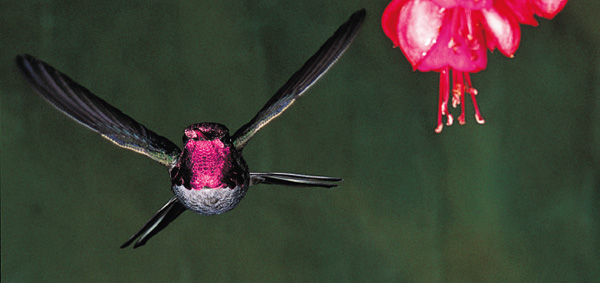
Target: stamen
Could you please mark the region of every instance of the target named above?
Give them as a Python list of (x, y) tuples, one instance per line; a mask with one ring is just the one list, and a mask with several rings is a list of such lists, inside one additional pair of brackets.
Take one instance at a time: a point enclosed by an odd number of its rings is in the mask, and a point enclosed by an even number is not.
[(486, 123), (485, 122), (485, 121), (481, 114), (476, 101), (475, 94), (472, 92), (470, 92), (471, 98), (472, 99), (475, 111), (475, 116), (477, 123), (482, 124)]
[[(446, 124), (447, 126), (451, 126), (453, 123), (453, 116), (449, 113), (448, 106), (449, 97), (450, 91), (450, 87), (449, 82), (450, 84), (449, 77), (449, 71), (450, 73), (449, 67), (445, 67), (448, 69), (448, 72), (446, 76), (446, 84), (444, 92), (445, 98), (444, 103), (444, 107), (446, 111), (445, 115), (447, 116), (447, 120)], [(453, 97), (453, 102), (454, 100), (454, 95)]]
[(449, 77), (448, 72), (448, 68), (447, 66), (440, 70), (439, 98), (438, 105), (438, 114), (437, 125), (434, 131), (439, 134), (443, 130), (442, 116), (447, 114), (447, 102)]
[(470, 77), (470, 73), (466, 73), (464, 74), (464, 78), (465, 80), (467, 85), (467, 89), (466, 91), (477, 96), (478, 92), (474, 87), (473, 89), (472, 83)]
[[(461, 95), (461, 113), (458, 119), (460, 125), (464, 125), (466, 123), (465, 118), (465, 94)], [(468, 76), (468, 73), (467, 74)]]
[(478, 93), (476, 89), (472, 87), (472, 84), (469, 73), (465, 73), (465, 80), (468, 86), (467, 91), (470, 95), (474, 105), (475, 112), (475, 116), (477, 123), (482, 124), (486, 123), (485, 122), (485, 121), (481, 114), (475, 97)]
[(441, 133), (442, 129), (443, 129), (443, 125), (442, 123), (438, 123), (438, 124), (434, 131), (438, 134)]
[(449, 99), (450, 87), (449, 82), (450, 84), (449, 77), (450, 69), (447, 65), (444, 69), (444, 85), (442, 90), (443, 92), (442, 113), (442, 115), (446, 115), (447, 116), (447, 120), (446, 125), (449, 126), (453, 124), (453, 116), (449, 113), (448, 104)]
[(447, 120), (446, 124), (447, 126), (451, 126), (452, 125), (454, 120), (452, 115), (448, 113), (447, 116)]
[(466, 93), (469, 93), (473, 102), (475, 113), (475, 118), (478, 124), (484, 124), (485, 121), (481, 114), (475, 97), (479, 92), (474, 88), (473, 88), (469, 73), (453, 70), (448, 65), (439, 70), (440, 74), (438, 109), (438, 114), (437, 125), (435, 129), (435, 133), (441, 133), (444, 124), (442, 116), (446, 116), (446, 125), (451, 126), (454, 121), (453, 115), (449, 113), (448, 107), (450, 91), (450, 72), (452, 72), (452, 105), (455, 109), (457, 105), (461, 104), (461, 113), (457, 118), (460, 124), (462, 125), (466, 123), (465, 114), (465, 99)]
[(452, 104), (453, 108), (456, 108), (459, 103), (460, 105), (460, 98), (463, 92), (462, 77), (462, 72), (457, 72), (455, 69), (452, 76), (453, 78), (452, 86), (453, 84), (452, 95), (453, 95), (452, 100)]
[(447, 120), (446, 125), (449, 126), (453, 124), (453, 118), (451, 114), (449, 112), (448, 106), (450, 87), (449, 74), (450, 70), (448, 66), (447, 65), (444, 69), (444, 84), (443, 91), (444, 99), (442, 103), (442, 114), (447, 116)]
[[(442, 115), (447, 115), (449, 112), (448, 106), (449, 94), (449, 71), (447, 70), (443, 73), (445, 73), (444, 78), (444, 85), (442, 91), (443, 96), (442, 107)], [(448, 68), (447, 66), (446, 69)]]

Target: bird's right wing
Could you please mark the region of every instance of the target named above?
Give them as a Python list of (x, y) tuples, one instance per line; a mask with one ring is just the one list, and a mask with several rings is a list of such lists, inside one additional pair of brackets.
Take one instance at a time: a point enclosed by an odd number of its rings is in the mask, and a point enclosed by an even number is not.
[(18, 66), (29, 83), (42, 97), (59, 110), (75, 120), (103, 136), (117, 145), (145, 155), (169, 167), (173, 165), (179, 157), (181, 150), (172, 142), (166, 138), (155, 133), (95, 95), (87, 89), (46, 63), (27, 54), (17, 56), (16, 61)]

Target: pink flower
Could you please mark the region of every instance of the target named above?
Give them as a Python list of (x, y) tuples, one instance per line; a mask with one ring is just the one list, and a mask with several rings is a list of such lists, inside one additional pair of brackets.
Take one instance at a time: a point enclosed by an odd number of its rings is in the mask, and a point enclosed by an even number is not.
[(476, 120), (480, 125), (485, 122), (480, 112), (475, 97), (478, 91), (472, 86), (470, 75), (486, 68), (487, 62), (487, 48), (491, 51), (497, 48), (505, 56), (512, 57), (518, 47), (520, 39), (520, 24), (538, 25), (533, 14), (550, 19), (563, 9), (568, 0), (393, 0), (384, 11), (382, 18), (382, 27), (385, 33), (392, 41), (395, 46), (399, 46), (415, 70), (424, 71), (435, 71), (440, 73), (438, 120), (435, 132), (440, 133), (443, 127), (442, 116), (446, 116), (446, 126), (453, 124), (453, 117), (449, 112), (448, 106), (450, 89), (450, 76), (452, 72), (452, 107), (460, 105), (462, 111), (458, 119), (460, 125), (465, 123), (464, 111), (465, 95), (469, 94), (473, 102)]

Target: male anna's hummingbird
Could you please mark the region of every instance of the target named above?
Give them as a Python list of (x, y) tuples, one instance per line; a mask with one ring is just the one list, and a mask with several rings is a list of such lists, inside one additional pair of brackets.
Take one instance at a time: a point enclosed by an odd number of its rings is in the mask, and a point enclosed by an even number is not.
[(363, 9), (356, 12), (325, 43), (275, 94), (250, 122), (243, 126), (230, 136), (227, 127), (217, 123), (205, 123), (193, 124), (184, 130), (182, 150), (168, 139), (155, 133), (109, 104), (46, 63), (28, 55), (17, 56), (17, 64), (28, 81), (39, 94), (55, 107), (67, 115), (118, 145), (145, 155), (168, 167), (174, 195), (140, 230), (120, 247), (125, 248), (138, 238), (134, 248), (144, 245), (150, 238), (163, 229), (187, 209), (202, 215), (211, 215), (224, 213), (234, 208), (244, 196), (249, 187), (260, 183), (296, 186), (321, 187), (329, 188), (338, 186), (333, 182), (341, 182), (342, 178), (316, 176), (286, 173), (261, 173), (249, 172), (248, 167), (242, 156), (243, 148), (255, 133), (285, 110), (334, 64), (351, 43), (364, 19), (367, 12)]

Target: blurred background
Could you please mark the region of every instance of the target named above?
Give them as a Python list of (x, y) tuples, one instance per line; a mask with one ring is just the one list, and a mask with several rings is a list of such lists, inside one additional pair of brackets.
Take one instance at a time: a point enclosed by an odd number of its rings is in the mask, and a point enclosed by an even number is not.
[[(595, 1), (572, 1), (551, 21), (539, 18), (539, 27), (522, 26), (522, 42), (513, 60), (496, 52), (489, 55), (488, 69), (472, 76), (486, 125), (475, 123), (471, 101), (467, 100), (467, 125), (446, 127), (441, 134), (435, 134), (439, 74), (414, 72), (399, 49), (394, 49), (380, 28), (380, 16), (389, 1), (356, 1), (0, 1), (1, 177), (1, 265), (3, 282), (257, 281), (532, 282), (592, 282), (600, 279), (600, 43), (599, 4)], [(32, 91), (18, 72), (14, 62), (16, 54), (29, 53), (51, 64), (146, 126), (180, 145), (183, 128), (193, 123), (211, 121), (227, 125), (232, 132), (249, 120), (277, 90), (354, 11), (366, 7), (368, 15), (362, 30), (342, 60), (288, 111), (257, 134), (243, 153), (252, 171), (293, 172), (344, 177), (340, 187), (330, 190), (261, 185), (252, 188), (238, 207), (225, 215), (206, 217), (187, 212), (138, 250), (118, 248), (172, 196), (167, 170), (148, 158), (117, 147), (57, 111)]]

